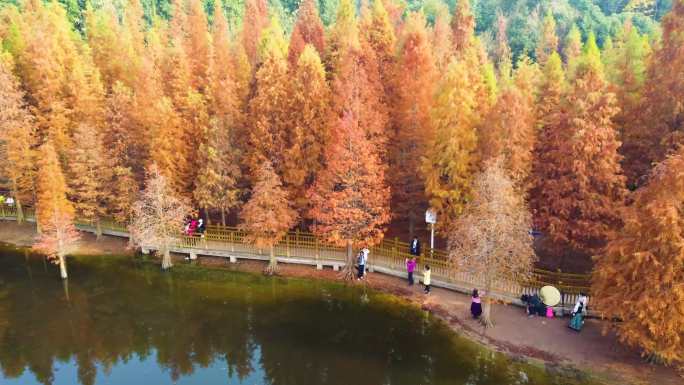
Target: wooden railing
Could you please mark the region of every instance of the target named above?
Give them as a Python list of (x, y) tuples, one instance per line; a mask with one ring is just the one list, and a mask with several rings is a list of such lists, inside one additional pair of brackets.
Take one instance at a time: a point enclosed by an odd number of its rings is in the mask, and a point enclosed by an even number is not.
[[(245, 232), (236, 227), (222, 226), (208, 226), (203, 236), (179, 236), (174, 251), (211, 255), (210, 251), (220, 252), (243, 258), (265, 258), (269, 250), (260, 250), (245, 241)], [(572, 274), (535, 269), (530, 278), (523, 281), (503, 280), (494, 285), (494, 289), (500, 296), (510, 300), (518, 299), (522, 294), (535, 294), (541, 286), (552, 285), (556, 287), (563, 293), (563, 302), (566, 306), (573, 303), (578, 293), (589, 291), (589, 276), (584, 274)], [(288, 233), (275, 247), (275, 254), (280, 258), (295, 262), (314, 264), (324, 261), (328, 264), (345, 265), (346, 249), (322, 242), (314, 234), (298, 231)], [(418, 261), (418, 266), (431, 265), (433, 281), (439, 282), (444, 286), (464, 291), (484, 287), (484, 278), (460, 270), (450, 260), (444, 250), (426, 250)], [(405, 260), (410, 257), (408, 243), (395, 239), (383, 241), (370, 249), (369, 268), (395, 275), (403, 275), (405, 270)], [(109, 219), (102, 219), (99, 224), (103, 233), (121, 236), (128, 236), (126, 225)], [(15, 220), (17, 215), (15, 207), (3, 205), (0, 208), (0, 219)], [(76, 224), (80, 230), (95, 232), (95, 222), (78, 220)], [(33, 208), (24, 208), (25, 221), (35, 221), (35, 214)]]

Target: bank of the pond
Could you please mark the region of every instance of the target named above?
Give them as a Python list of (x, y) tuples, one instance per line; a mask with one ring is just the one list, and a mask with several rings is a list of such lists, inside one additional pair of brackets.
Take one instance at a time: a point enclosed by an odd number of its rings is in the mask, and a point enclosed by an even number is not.
[[(646, 364), (640, 358), (637, 352), (620, 345), (613, 334), (602, 335), (603, 323), (597, 320), (589, 320), (581, 333), (575, 333), (566, 327), (567, 319), (527, 318), (521, 309), (513, 306), (495, 305), (493, 311), (496, 327), (486, 330), (469, 317), (469, 297), (446, 290), (434, 289), (432, 294), (426, 297), (418, 286), (408, 287), (404, 281), (397, 278), (371, 272), (363, 283), (353, 283), (391, 294), (432, 313), (448, 323), (453, 330), (498, 351), (504, 352), (517, 360), (524, 360), (544, 367), (549, 371), (561, 372), (565, 376), (581, 378), (590, 373), (609, 383), (680, 385), (684, 382), (671, 368)], [(97, 242), (91, 234), (85, 234), (73, 254), (81, 255), (132, 254), (126, 239), (105, 236)], [(201, 258), (185, 269), (222, 269), (260, 274), (264, 266), (260, 261), (242, 261), (231, 265), (221, 258)], [(20, 246), (30, 246), (35, 235), (34, 226), (0, 222), (0, 241)], [(281, 264), (279, 274), (290, 277), (338, 280), (338, 273), (331, 270), (316, 271), (313, 267)], [(189, 263), (180, 256), (175, 256), (175, 264), (185, 264)]]

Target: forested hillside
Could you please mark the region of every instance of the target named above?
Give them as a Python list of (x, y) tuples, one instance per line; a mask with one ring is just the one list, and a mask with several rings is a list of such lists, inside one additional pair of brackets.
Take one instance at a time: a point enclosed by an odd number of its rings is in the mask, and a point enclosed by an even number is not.
[[(522, 53), (534, 58), (536, 45), (539, 40), (544, 16), (551, 11), (558, 25), (558, 33), (562, 36), (569, 32), (573, 24), (577, 25), (585, 40), (591, 30), (595, 34), (599, 45), (603, 46), (607, 40), (618, 35), (624, 22), (629, 18), (642, 34), (659, 34), (658, 22), (671, 8), (673, 0), (473, 0), (471, 4), (476, 22), (476, 31), (491, 53), (497, 32), (497, 15), (502, 14), (508, 21), (508, 40), (516, 61)], [(394, 2), (390, 11), (400, 13), (420, 10), (424, 12), (429, 23), (433, 23), (438, 15), (444, 13), (452, 13), (458, 0), (402, 0)], [(289, 32), (294, 24), (299, 6), (300, 0), (269, 0), (269, 10), (278, 16), (285, 31)], [(58, 0), (65, 6), (69, 18), (78, 29), (83, 30), (84, 21), (83, 12), (88, 4), (95, 8), (101, 7), (107, 0)], [(150, 23), (156, 15), (168, 19), (172, 16), (171, 0), (141, 0), (146, 20)], [(236, 28), (241, 24), (244, 13), (244, 0), (220, 0), (230, 25)], [(318, 0), (321, 20), (326, 27), (335, 21), (335, 15), (339, 0)], [(203, 4), (209, 19), (212, 19), (215, 0), (204, 0)], [(0, 0), (0, 4), (20, 4), (21, 0)], [(122, 1), (114, 1), (115, 5), (121, 13)], [(357, 1), (357, 7), (361, 7), (364, 1)]]

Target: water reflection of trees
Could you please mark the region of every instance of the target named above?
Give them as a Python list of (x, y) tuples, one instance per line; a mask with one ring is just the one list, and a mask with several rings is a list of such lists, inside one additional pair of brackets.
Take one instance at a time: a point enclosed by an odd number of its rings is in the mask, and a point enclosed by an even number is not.
[[(411, 384), (463, 383), (478, 377), (477, 350), (468, 344), (455, 349), (446, 332), (436, 327), (422, 314), (386, 301), (372, 301), (369, 305), (358, 301), (358, 293), (324, 287), (312, 289), (310, 284), (279, 280), (266, 281), (246, 275), (221, 275), (222, 282), (217, 285), (188, 276), (179, 277), (184, 272), (163, 273), (145, 268), (131, 269), (127, 264), (111, 263), (105, 269), (73, 264), (67, 302), (60, 281), (44, 271), (41, 264), (32, 263), (30, 267), (33, 278), (29, 279), (24, 265), (20, 269), (3, 259), (0, 264), (0, 363), (4, 377), (17, 378), (28, 368), (43, 384), (53, 383), (55, 361), (76, 360), (80, 384), (89, 385), (95, 383), (98, 367), (107, 372), (117, 364), (139, 357), (144, 360), (155, 354), (158, 365), (168, 370), (173, 380), (191, 374), (199, 367), (207, 367), (219, 359), (227, 362), (226, 378), (244, 378), (256, 369), (263, 371), (266, 383), (291, 385), (320, 384)], [(504, 363), (494, 360), (488, 369), (487, 383), (506, 383), (506, 370), (499, 370)]]

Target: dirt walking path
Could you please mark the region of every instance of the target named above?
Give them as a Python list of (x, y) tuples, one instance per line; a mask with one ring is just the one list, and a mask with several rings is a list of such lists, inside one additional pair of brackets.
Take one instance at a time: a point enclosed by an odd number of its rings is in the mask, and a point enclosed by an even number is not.
[[(613, 333), (603, 335), (602, 330), (605, 325), (603, 321), (589, 319), (580, 333), (567, 328), (568, 317), (551, 319), (540, 317), (528, 318), (523, 309), (516, 306), (494, 305), (491, 313), (496, 327), (486, 329), (470, 317), (470, 297), (445, 289), (433, 288), (431, 294), (425, 296), (420, 285), (408, 286), (406, 280), (377, 273), (369, 273), (365, 281), (354, 281), (353, 285), (363, 285), (402, 297), (448, 322), (454, 330), (486, 345), (520, 359), (527, 358), (541, 360), (549, 370), (562, 370), (565, 376), (570, 375), (581, 377), (587, 371), (616, 384), (684, 385), (684, 379), (671, 368), (645, 363), (636, 351), (619, 344)], [(127, 249), (128, 241), (122, 238), (104, 236), (98, 242), (92, 234), (84, 234), (74, 253), (82, 255), (131, 254), (131, 250)], [(0, 241), (20, 246), (30, 246), (35, 238), (35, 229), (33, 225), (0, 222)], [(279, 274), (285, 276), (334, 280), (339, 279), (339, 273), (329, 269), (319, 270), (309, 266), (279, 264)], [(200, 257), (196, 264), (232, 270), (260, 273), (266, 264), (260, 261), (242, 260), (232, 265), (222, 258)], [(187, 263), (182, 256), (174, 256), (175, 264)]]

